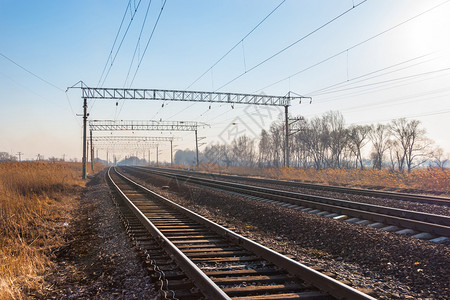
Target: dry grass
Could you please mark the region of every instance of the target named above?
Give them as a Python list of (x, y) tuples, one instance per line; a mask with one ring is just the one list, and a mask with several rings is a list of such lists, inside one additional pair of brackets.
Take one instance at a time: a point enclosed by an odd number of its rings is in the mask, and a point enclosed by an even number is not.
[[(55, 249), (62, 244), (62, 236), (65, 228), (64, 223), (71, 220), (70, 212), (76, 203), (75, 199), (81, 188), (85, 183), (80, 178), (81, 163), (22, 162), (20, 163), (0, 163), (0, 299), (24, 299), (28, 293), (42, 288), (42, 274), (51, 264), (50, 258), (52, 249)], [(97, 165), (97, 169), (103, 168), (101, 165)]]
[(378, 188), (390, 190), (406, 190), (427, 191), (450, 195), (450, 169), (429, 168), (414, 170), (410, 173), (386, 170), (380, 170), (368, 169), (364, 170), (352, 169), (333, 169), (317, 170), (313, 169), (277, 168), (267, 168), (267, 169), (243, 167), (232, 167), (226, 168), (212, 164), (206, 164), (201, 166), (200, 171), (245, 175), (257, 177), (263, 177), (288, 180), (297, 180), (305, 182), (365, 188)]

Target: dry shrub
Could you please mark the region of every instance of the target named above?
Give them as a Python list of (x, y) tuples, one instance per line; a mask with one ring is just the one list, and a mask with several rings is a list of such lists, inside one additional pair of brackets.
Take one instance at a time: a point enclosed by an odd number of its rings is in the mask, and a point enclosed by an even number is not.
[[(85, 183), (80, 179), (81, 171), (81, 164), (77, 163), (49, 162), (17, 162), (15, 163), (0, 163), (0, 299), (24, 299), (28, 293), (42, 288), (42, 274), (51, 264), (50, 257), (52, 249), (55, 249), (62, 244), (62, 236), (65, 228), (64, 223), (70, 220), (70, 212), (75, 203), (75, 195)], [(97, 169), (102, 168), (98, 164)]]

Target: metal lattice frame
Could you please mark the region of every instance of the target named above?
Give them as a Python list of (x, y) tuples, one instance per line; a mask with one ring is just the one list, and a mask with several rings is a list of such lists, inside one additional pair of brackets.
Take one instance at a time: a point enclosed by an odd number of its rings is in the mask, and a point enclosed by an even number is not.
[(289, 106), (292, 99), (293, 100), (299, 100), (303, 97), (291, 96), (277, 96), (235, 93), (217, 92), (191, 91), (170, 90), (150, 89), (115, 88), (101, 88), (81, 87), (82, 93), (82, 98), (89, 99), (103, 99), (126, 100), (152, 100), (175, 101), (207, 102), (214, 103), (225, 103), (248, 104), (259, 105), (282, 106)]
[(165, 131), (194, 131), (201, 127), (209, 126), (208, 124), (191, 121), (165, 121), (143, 120), (89, 120), (89, 126), (90, 130), (97, 131)]
[(175, 140), (179, 140), (182, 138), (176, 137), (160, 137), (140, 136), (95, 136), (97, 137), (93, 137), (93, 141), (96, 145), (99, 142), (105, 142), (103, 143), (109, 142), (113, 143), (124, 142), (138, 142), (136, 143), (143, 142), (171, 142)]

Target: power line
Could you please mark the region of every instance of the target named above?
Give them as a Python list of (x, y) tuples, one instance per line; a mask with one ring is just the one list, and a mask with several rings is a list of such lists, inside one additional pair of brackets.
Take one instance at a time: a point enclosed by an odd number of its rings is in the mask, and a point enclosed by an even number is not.
[[(374, 87), (360, 91), (356, 92), (352, 92), (338, 96), (331, 96), (327, 98), (319, 100), (316, 99), (316, 103), (318, 103), (322, 104), (327, 102), (336, 101), (348, 99), (350, 97), (354, 97), (364, 95), (370, 93), (383, 91), (384, 90), (396, 88), (417, 83), (422, 83), (426, 80), (431, 80), (437, 78), (435, 75), (435, 77), (429, 78), (424, 79), (419, 77), (413, 79), (417, 79), (411, 82), (409, 78), (402, 80), (407, 82), (393, 85), (391, 85), (391, 83), (384, 84), (383, 86)], [(441, 77), (448, 76), (448, 74), (442, 74), (437, 77)]]
[[(364, 78), (365, 77), (402, 65), (416, 60), (425, 57), (430, 54), (426, 54), (408, 60), (379, 69), (353, 78), (348, 80), (345, 80), (335, 84), (330, 85), (326, 87), (315, 90), (311, 92), (305, 93), (305, 95), (313, 95), (318, 92), (324, 91), (337, 86), (342, 86), (351, 85), (360, 82), (366, 81), (371, 79), (389, 74), (410, 68), (430, 61), (430, 60), (419, 62), (412, 65), (409, 65), (399, 69), (393, 70), (389, 72), (384, 73), (373, 76), (372, 77)], [(355, 82), (353, 81), (358, 79), (362, 79)]]
[(317, 95), (323, 95), (327, 94), (340, 92), (355, 89), (371, 86), (376, 85), (387, 83), (389, 83), (402, 80), (415, 78), (418, 77), (437, 73), (442, 72), (449, 71), (450, 69), (450, 68), (442, 68), (444, 69), (432, 70), (434, 71), (425, 72), (417, 74), (391, 79), (373, 83), (370, 83), (362, 85), (351, 87), (333, 90), (320, 93), (316, 94)]
[(1, 53), (0, 54), (0, 55), (15, 65), (28, 73), (32, 75), (38, 79), (59, 90), (60, 91), (64, 92), (64, 90), (52, 83), (45, 79), (41, 77), (24, 67), (19, 64), (10, 58), (5, 55)]
[(368, 1), (369, 0), (364, 0), (361, 2), (335, 17), (312, 31), (279, 51), (267, 58), (262, 61), (246, 71), (237, 76), (223, 85), (217, 89), (215, 90), (217, 91), (221, 89), (235, 81), (243, 76), (248, 73), (265, 63), (279, 55), (305, 39), (318, 31), (323, 28), (340, 18), (359, 6)]
[(99, 86), (102, 79), (105, 71), (108, 65), (108, 63), (111, 57), (116, 43), (120, 32), (124, 21), (129, 7), (131, 7), (130, 4), (131, 4), (131, 0), (129, 0), (121, 22), (115, 38), (112, 46), (108, 57), (102, 72), (101, 76), (98, 81), (97, 86)]
[(167, 0), (164, 0), (164, 1), (158, 16), (152, 31), (147, 43), (140, 60), (138, 64), (132, 80), (130, 84), (130, 88), (131, 87), (135, 79), (137, 73), (144, 57), (149, 45), (154, 33), (159, 21), (164, 8), (166, 4)]
[(324, 63), (361, 45), (366, 43), (372, 40), (405, 24), (443, 5), (449, 2), (450, 0), (447, 0), (437, 5), (430, 8), (430, 9), (426, 10), (419, 14), (408, 19), (373, 36), (350, 47), (331, 56), (321, 61), (299, 71), (286, 77), (255, 91), (255, 93), (270, 87), (277, 84), (281, 82), (289, 79), (304, 72)]
[[(65, 91), (54, 84), (45, 79), (31, 71), (24, 67), (5, 55), (1, 53), (0, 54), (0, 55), (18, 67), (35, 77), (45, 83), (49, 85), (62, 92), (66, 92)], [(67, 101), (69, 105), (71, 111), (74, 117), (76, 116), (70, 101), (66, 93), (65, 93)], [(34, 92), (32, 92), (39, 96), (45, 99), (44, 97)]]
[(141, 37), (143, 32), (148, 15), (149, 10), (152, 2), (152, 0), (150, 0), (148, 5), (144, 19), (139, 35), (136, 45), (133, 55), (127, 75), (124, 84), (124, 88), (126, 85), (127, 80), (128, 82), (129, 75), (134, 61), (138, 48), (140, 44)]
[(276, 11), (286, 0), (284, 0), (277, 6), (267, 15), (250, 31), (238, 42), (232, 47), (220, 58), (210, 67), (203, 73), (190, 84), (186, 89), (187, 90), (218, 64), (220, 62), (241, 43), (252, 33)]
[(351, 125), (366, 124), (370, 124), (376, 122), (391, 121), (395, 119), (402, 118), (408, 118), (406, 119), (421, 117), (450, 113), (450, 110), (439, 110), (437, 111), (430, 111), (432, 112), (418, 114), (405, 116), (400, 116), (387, 119), (382, 119), (367, 121), (356, 122), (349, 124)]
[[(149, 10), (152, 2), (152, 0), (150, 0), (148, 5), (147, 8), (144, 19), (139, 35), (136, 45), (131, 62), (127, 74), (124, 84), (124, 88), (126, 86), (126, 82), (128, 81), (129, 76), (135, 57), (140, 44), (141, 37), (143, 32), (148, 15)], [(121, 104), (118, 114), (117, 111), (117, 106), (116, 108), (115, 119), (119, 116), (122, 110), (125, 103), (125, 101), (124, 100)]]
[(111, 63), (101, 85), (102, 86), (103, 86), (109, 74), (117, 56), (120, 50), (124, 40), (129, 30), (139, 7), (142, 0), (139, 0), (139, 1), (133, 12), (129, 23), (127, 27), (119, 45), (112, 60), (111, 59)]

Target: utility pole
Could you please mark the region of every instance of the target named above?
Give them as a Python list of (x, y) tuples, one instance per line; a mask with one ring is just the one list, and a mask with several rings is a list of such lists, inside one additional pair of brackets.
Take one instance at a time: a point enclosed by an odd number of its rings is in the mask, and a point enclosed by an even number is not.
[(171, 140), (170, 143), (170, 165), (172, 168), (173, 162), (173, 140)]
[(87, 100), (88, 99), (84, 98), (84, 102), (83, 109), (84, 110), (83, 115), (83, 149), (82, 168), (82, 179), (86, 179), (86, 140), (87, 120)]
[(150, 166), (151, 163), (151, 152), (149, 148), (148, 153), (148, 162)]
[(156, 166), (158, 166), (159, 162), (159, 148), (157, 147), (159, 147), (157, 144), (156, 149)]
[(94, 148), (92, 140), (92, 130), (90, 130), (90, 138), (91, 160), (91, 171), (94, 172)]
[(289, 167), (289, 122), (288, 111), (288, 107), (286, 104), (285, 109), (285, 157), (284, 155), (285, 164), (284, 162), (285, 167)]
[(195, 135), (196, 151), (196, 164), (197, 168), (199, 164), (199, 159), (198, 146), (198, 142), (197, 129), (195, 129)]
[(21, 161), (21, 157), (23, 153), (22, 152), (18, 152), (17, 154), (19, 157), (19, 163)]
[(63, 154), (63, 160), (65, 163), (65, 154)]

